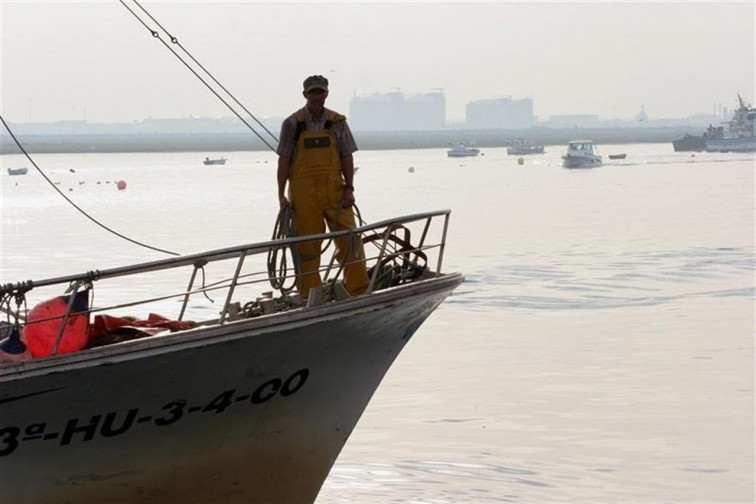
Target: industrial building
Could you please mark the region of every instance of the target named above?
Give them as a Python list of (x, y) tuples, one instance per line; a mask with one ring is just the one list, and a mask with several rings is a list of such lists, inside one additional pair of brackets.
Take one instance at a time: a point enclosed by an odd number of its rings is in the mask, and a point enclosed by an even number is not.
[(534, 127), (533, 100), (529, 98), (514, 100), (509, 97), (503, 98), (484, 99), (469, 102), (466, 107), (466, 127), (476, 129), (528, 129)]
[(349, 124), (352, 129), (366, 131), (426, 131), (441, 130), (445, 128), (446, 108), (445, 97), (442, 91), (407, 96), (399, 90), (389, 93), (354, 96), (350, 102)]

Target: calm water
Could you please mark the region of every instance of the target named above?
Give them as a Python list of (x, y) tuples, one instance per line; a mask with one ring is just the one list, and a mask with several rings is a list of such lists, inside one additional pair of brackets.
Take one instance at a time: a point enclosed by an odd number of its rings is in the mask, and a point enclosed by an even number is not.
[[(447, 159), (444, 150), (370, 151), (357, 153), (356, 198), (364, 218), (371, 223), (394, 215), (444, 208), (453, 209), (445, 269), (463, 271), (468, 281), (423, 326), (389, 372), (339, 458), (321, 492), (317, 504), (347, 503), (572, 502), (754, 502), (754, 157), (750, 155), (674, 153), (670, 144), (601, 146), (602, 154), (625, 152), (628, 158), (590, 170), (565, 170), (558, 165), (562, 148), (550, 147), (545, 155), (526, 158), (522, 167), (502, 149), (483, 149), (483, 156), (470, 160)], [(202, 157), (216, 153), (41, 155), (34, 158), (68, 196), (99, 220), (123, 234), (154, 246), (184, 253), (270, 238), (276, 212), (275, 158), (271, 153), (221, 153), (230, 159), (225, 167), (203, 167)], [(18, 156), (3, 156), (2, 162), (2, 251), (0, 282), (60, 275), (163, 257), (108, 235), (69, 206), (36, 175), (7, 177), (6, 167), (31, 166)], [(128, 182), (125, 191), (115, 189), (117, 179)]]

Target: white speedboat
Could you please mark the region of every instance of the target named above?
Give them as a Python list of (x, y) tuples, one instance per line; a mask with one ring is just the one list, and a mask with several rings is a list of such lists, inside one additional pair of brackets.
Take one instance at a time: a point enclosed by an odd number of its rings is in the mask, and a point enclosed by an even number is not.
[[(323, 482), (385, 373), (422, 323), (463, 280), (459, 273), (441, 273), (450, 210), (443, 210), (393, 219), (349, 231), (317, 236), (322, 239), (349, 234), (363, 236), (371, 279), (368, 294), (352, 298), (344, 293), (338, 268), (325, 267), (322, 273), (327, 288), (304, 304), (284, 286), (293, 280), (270, 261), (312, 237), (289, 238), (56, 278), (0, 284), (1, 309), (12, 322), (3, 329), (10, 336), (0, 347), (8, 351), (19, 332), (29, 344), (33, 328), (46, 326), (51, 355), (0, 363), (0, 501), (17, 504), (188, 503), (314, 502)], [(194, 320), (193, 315), (208, 295), (220, 301), (213, 319)], [(87, 328), (87, 347), (73, 351), (65, 342), (76, 337), (79, 326)], [(33, 317), (37, 309), (54, 299), (62, 309)], [(131, 299), (130, 292), (150, 292), (149, 299)], [(81, 300), (97, 300), (96, 306), (77, 307)], [(42, 299), (29, 313), (23, 308)]]
[(473, 157), (478, 155), (481, 151), (472, 143), (460, 142), (456, 145), (451, 147), (447, 152), (448, 157)]
[(706, 143), (706, 150), (710, 152), (727, 152), (731, 151), (740, 152), (756, 152), (756, 108), (752, 108), (738, 95), (739, 106), (735, 111), (732, 119), (721, 126), (708, 132)]
[(566, 154), (562, 156), (564, 168), (588, 168), (602, 166), (602, 156), (598, 153), (598, 149), (591, 140), (574, 140), (569, 142)]

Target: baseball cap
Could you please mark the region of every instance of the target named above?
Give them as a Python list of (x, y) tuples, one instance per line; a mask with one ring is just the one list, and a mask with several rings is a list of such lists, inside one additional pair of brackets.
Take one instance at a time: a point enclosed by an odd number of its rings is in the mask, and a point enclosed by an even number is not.
[(328, 79), (321, 75), (313, 75), (306, 78), (303, 83), (304, 92), (308, 92), (314, 89), (321, 89), (328, 92)]

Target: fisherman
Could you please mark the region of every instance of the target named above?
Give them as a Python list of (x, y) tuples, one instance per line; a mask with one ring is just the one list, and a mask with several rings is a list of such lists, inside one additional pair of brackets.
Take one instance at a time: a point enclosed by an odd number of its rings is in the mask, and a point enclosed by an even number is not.
[[(325, 233), (325, 223), (332, 232), (356, 227), (352, 206), (355, 202), (353, 181), (354, 171), (353, 153), (358, 149), (344, 116), (324, 107), (328, 92), (328, 80), (321, 75), (311, 75), (303, 81), (303, 96), (306, 100), (306, 105), (283, 121), (279, 138), (277, 179), (279, 203), (282, 209), (291, 204), (293, 211), (293, 231), (296, 236)], [(337, 260), (344, 265), (345, 290), (352, 296), (364, 294), (368, 286), (364, 250), (359, 236), (346, 236), (335, 239)], [(297, 248), (298, 262), (296, 286), (302, 297), (307, 300), (311, 289), (320, 287), (322, 282), (319, 271), (322, 239), (299, 244)], [(288, 200), (285, 194), (287, 180), (289, 184)]]

